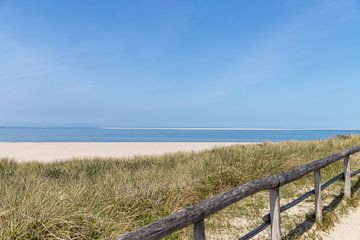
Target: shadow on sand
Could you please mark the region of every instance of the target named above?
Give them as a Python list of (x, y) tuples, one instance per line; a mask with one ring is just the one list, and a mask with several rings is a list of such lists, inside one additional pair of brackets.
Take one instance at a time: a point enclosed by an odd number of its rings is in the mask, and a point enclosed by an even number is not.
[[(288, 234), (284, 236), (284, 239), (292, 239), (297, 238), (301, 236), (310, 229), (311, 229), (315, 222), (315, 214), (313, 213), (309, 214), (303, 222), (297, 225), (295, 229), (291, 230)], [(323, 207), (323, 215), (325, 216), (328, 214), (332, 213), (342, 200), (344, 195), (342, 191), (341, 193), (332, 200), (329, 205)], [(360, 177), (352, 187), (352, 192), (356, 192), (360, 187)]]

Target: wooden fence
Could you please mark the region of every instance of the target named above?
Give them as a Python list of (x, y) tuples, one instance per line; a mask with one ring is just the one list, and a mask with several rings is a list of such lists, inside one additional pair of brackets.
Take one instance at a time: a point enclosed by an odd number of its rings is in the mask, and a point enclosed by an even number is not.
[[(124, 240), (147, 239), (145, 240), (159, 239), (190, 225), (193, 225), (193, 235), (195, 240), (205, 240), (205, 228), (204, 219), (232, 204), (244, 198), (264, 190), (269, 190), (270, 194), (270, 213), (263, 217), (263, 223), (253, 230), (240, 238), (242, 240), (249, 239), (266, 229), (267, 226), (271, 226), (271, 239), (276, 240), (281, 239), (280, 213), (285, 211), (296, 205), (311, 196), (315, 194), (315, 208), (316, 222), (322, 223), (322, 205), (321, 192), (332, 184), (339, 180), (344, 180), (344, 198), (351, 198), (351, 177), (360, 173), (360, 169), (352, 173), (350, 169), (350, 156), (360, 151), (360, 144), (351, 148), (282, 173), (275, 175), (253, 180), (233, 189), (213, 197), (201, 203), (181, 210), (169, 216), (134, 231), (115, 238), (115, 240)], [(279, 188), (284, 185), (294, 181), (312, 172), (314, 173), (314, 189), (307, 192), (291, 202), (281, 207), (280, 202)], [(343, 158), (344, 171), (338, 175), (321, 185), (321, 169)]]

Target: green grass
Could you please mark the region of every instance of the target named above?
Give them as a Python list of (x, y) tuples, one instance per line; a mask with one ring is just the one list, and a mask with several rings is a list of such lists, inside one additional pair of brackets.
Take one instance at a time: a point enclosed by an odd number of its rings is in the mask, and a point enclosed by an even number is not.
[[(153, 157), (137, 157), (133, 159), (87, 159), (50, 163), (18, 163), (4, 159), (0, 161), (0, 239), (110, 239), (115, 236), (152, 222), (176, 211), (253, 179), (281, 172), (355, 145), (360, 144), (360, 136), (344, 137), (312, 142), (290, 142), (274, 144), (268, 143), (256, 145), (240, 145), (219, 148), (198, 153), (179, 153)], [(236, 238), (261, 222), (261, 216), (268, 212), (268, 192), (261, 192), (227, 208), (206, 220), (207, 234), (212, 239)], [(289, 239), (302, 237), (300, 233), (312, 222), (313, 197), (300, 206), (283, 214), (283, 232)], [(354, 194), (354, 199), (347, 203), (341, 203), (342, 182), (324, 191), (325, 207), (330, 204), (329, 211), (326, 211), (324, 225), (320, 228), (328, 228), (351, 206), (356, 206), (360, 196)], [(282, 204), (312, 188), (313, 181), (311, 174), (281, 188)], [(341, 172), (342, 166), (340, 161), (321, 171), (323, 182)], [(191, 228), (187, 228), (169, 237), (169, 239), (182, 239), (191, 238)], [(320, 226), (312, 226), (306, 237), (315, 237)], [(354, 169), (360, 167), (360, 159), (355, 155), (351, 164)], [(269, 232), (264, 232), (259, 238), (267, 237)], [(338, 207), (331, 209), (333, 199)], [(355, 177), (354, 185), (358, 184)]]

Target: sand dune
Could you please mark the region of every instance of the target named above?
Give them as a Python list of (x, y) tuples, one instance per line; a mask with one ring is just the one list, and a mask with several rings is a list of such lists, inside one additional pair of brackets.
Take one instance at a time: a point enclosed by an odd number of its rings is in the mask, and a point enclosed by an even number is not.
[[(239, 143), (219, 142), (118, 142), (114, 143), (106, 142), (92, 142), (88, 143), (82, 142), (44, 142), (40, 143), (34, 142), (15, 142), (17, 143), (2, 142), (0, 145), (0, 158), (6, 157), (13, 158), (18, 161), (37, 161), (48, 162), (58, 160), (63, 160), (75, 158), (111, 157), (130, 157), (136, 155), (157, 155), (171, 152), (186, 151), (198, 151), (211, 148), (218, 146), (227, 146)], [(241, 144), (250, 144), (248, 143), (240, 143)]]

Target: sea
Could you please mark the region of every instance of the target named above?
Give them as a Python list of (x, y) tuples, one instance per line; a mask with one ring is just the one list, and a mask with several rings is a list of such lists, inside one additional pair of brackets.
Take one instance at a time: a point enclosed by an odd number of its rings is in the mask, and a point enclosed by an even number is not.
[(360, 130), (324, 130), (304, 129), (300, 130), (288, 129), (251, 129), (229, 128), (123, 128), (101, 127), (81, 128), (55, 127), (41, 128), (19, 127), (0, 127), (0, 142), (274, 142), (294, 140), (299, 141), (327, 139), (340, 135), (353, 135), (360, 134)]

